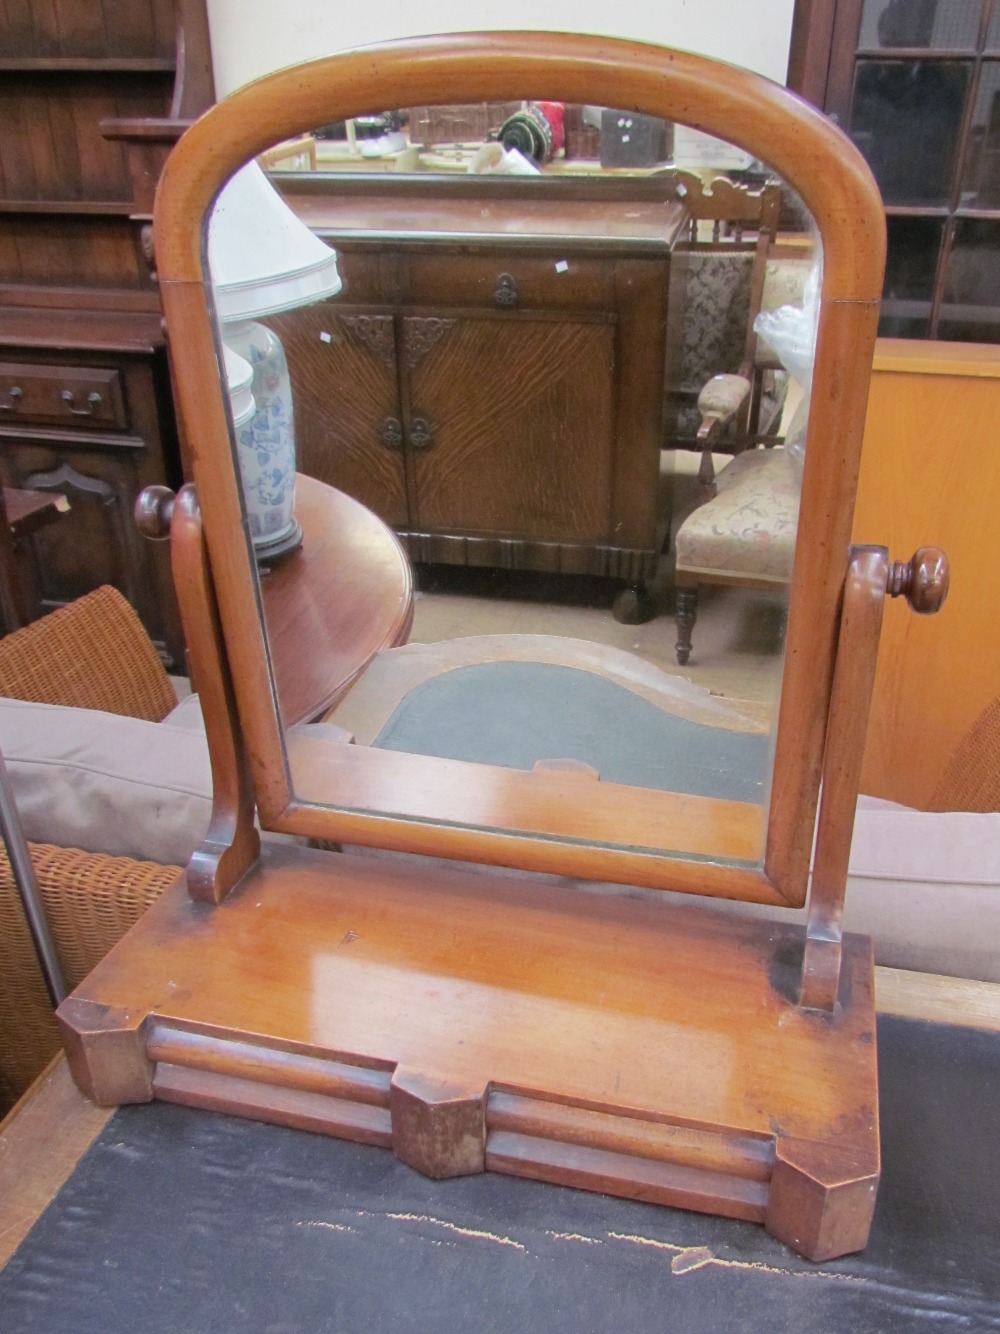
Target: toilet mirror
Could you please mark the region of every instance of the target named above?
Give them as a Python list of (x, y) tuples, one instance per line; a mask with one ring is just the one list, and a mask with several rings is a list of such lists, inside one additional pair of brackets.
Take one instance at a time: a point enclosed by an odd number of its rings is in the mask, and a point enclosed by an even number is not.
[[(263, 824), (333, 842), (491, 863), (776, 903), (803, 901), (880, 276), (881, 225), (866, 168), (836, 130), (772, 84), (701, 59), (594, 39), (480, 35), (395, 44), (274, 75), (222, 102), (177, 150), (157, 205), (157, 254), (179, 391), (237, 699)], [(398, 560), (392, 529), (416, 569), (412, 627), (404, 590), (357, 673), (342, 672), (343, 634), (323, 598), (365, 600), (365, 589), (342, 584), (351, 549), (332, 550), (332, 486), (383, 520), (382, 570)], [(372, 529), (357, 533), (358, 580), (374, 559)], [(271, 210), (283, 259), (264, 270)]]

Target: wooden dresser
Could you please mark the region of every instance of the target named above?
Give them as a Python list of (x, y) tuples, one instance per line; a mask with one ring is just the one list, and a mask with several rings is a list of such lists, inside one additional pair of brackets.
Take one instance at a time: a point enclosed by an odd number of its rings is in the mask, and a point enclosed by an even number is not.
[(129, 597), (168, 664), (181, 666), (183, 646), (165, 553), (141, 541), (130, 518), (134, 498), (150, 482), (179, 483), (181, 470), (158, 293), (146, 256), (153, 192), (166, 155), (187, 124), (213, 100), (204, 0), (149, 0), (142, 5), (92, 0), (71, 5), (8, 5), (0, 14), (0, 287), (0, 478), (4, 485), (62, 492), (71, 506), (59, 522), (26, 540), (19, 561), (38, 615), (108, 581)]
[(669, 258), (685, 214), (679, 204), (652, 197), (636, 200), (617, 182), (485, 181), (403, 182), (385, 179), (285, 188), (288, 201), (338, 252), (345, 288), (335, 299), (271, 320), (284, 343), (292, 373), (300, 469), (359, 498), (399, 532), (415, 560), (613, 577), (635, 583), (653, 575), (659, 551), (656, 492), (662, 434)]

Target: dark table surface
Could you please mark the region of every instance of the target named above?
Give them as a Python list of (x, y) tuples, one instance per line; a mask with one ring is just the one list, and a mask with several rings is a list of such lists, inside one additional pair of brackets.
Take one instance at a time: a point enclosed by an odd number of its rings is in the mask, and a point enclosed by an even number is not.
[(264, 1331), (271, 1334), (381, 1330), (712, 1331), (794, 1331), (1000, 1330), (1000, 1034), (883, 1017), (879, 1021), (883, 1175), (871, 1240), (864, 1254), (817, 1266), (802, 1260), (755, 1226), (493, 1175), (434, 1182), (415, 1174), (386, 1151), (163, 1104), (118, 1109), (0, 1276), (0, 1331), (55, 1334)]

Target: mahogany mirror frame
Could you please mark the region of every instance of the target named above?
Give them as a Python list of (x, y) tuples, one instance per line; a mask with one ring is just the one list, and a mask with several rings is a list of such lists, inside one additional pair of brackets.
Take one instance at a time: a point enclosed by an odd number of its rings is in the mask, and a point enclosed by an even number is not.
[[(199, 119), (172, 152), (157, 193), (154, 218), (156, 262), (170, 343), (179, 412), (193, 470), (214, 586), (239, 716), (261, 826), (272, 830), (398, 850), (792, 907), (805, 900), (867, 398), (883, 278), (886, 224), (877, 187), (860, 153), (824, 116), (785, 89), (746, 71), (666, 48), (611, 39), (534, 32), (459, 34), (384, 44), (283, 70), (238, 90)], [(810, 212), (822, 244), (823, 281), (796, 555), (790, 590), (783, 678), (762, 864), (742, 864), (632, 846), (585, 846), (569, 834), (540, 835), (460, 822), (445, 784), (437, 816), (341, 809), (304, 802), (293, 789), (249, 541), (233, 539), (245, 523), (208, 290), (203, 221), (223, 185), (250, 157), (311, 127), (396, 106), (539, 98), (578, 103), (595, 101), (679, 122), (728, 141), (764, 161), (797, 191)], [(382, 765), (396, 764), (393, 752), (379, 752)]]

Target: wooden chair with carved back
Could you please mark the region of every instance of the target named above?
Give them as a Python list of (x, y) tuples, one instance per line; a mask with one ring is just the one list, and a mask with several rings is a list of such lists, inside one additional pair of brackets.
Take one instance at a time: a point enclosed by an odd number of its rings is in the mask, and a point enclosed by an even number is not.
[(692, 171), (673, 169), (664, 174), (668, 195), (682, 201), (690, 214), (685, 235), (674, 249), (668, 358), (674, 376), (667, 393), (667, 446), (700, 451), (699, 486), (705, 500), (715, 494), (714, 452), (738, 453), (761, 437), (771, 437), (781, 412), (785, 379), (772, 355), (759, 341), (753, 325), (763, 303), (770, 259), (776, 242), (783, 195), (777, 181), (746, 185), (721, 175), (707, 181)]

